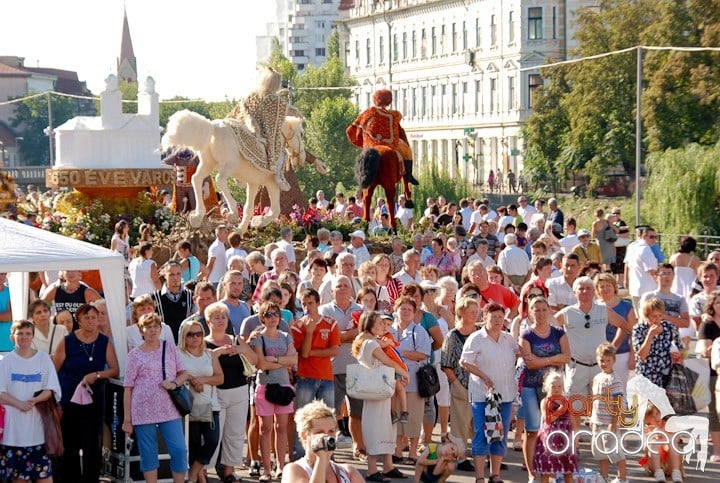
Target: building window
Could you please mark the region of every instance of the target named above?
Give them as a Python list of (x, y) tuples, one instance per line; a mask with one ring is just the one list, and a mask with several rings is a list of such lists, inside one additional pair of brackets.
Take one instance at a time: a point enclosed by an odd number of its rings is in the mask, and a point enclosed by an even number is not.
[(509, 14), (508, 29), (509, 29), (508, 36), (508, 42), (510, 43), (514, 43), (515, 41), (515, 24), (514, 13), (512, 10)]
[(385, 49), (384, 41), (384, 37), (380, 35), (379, 42), (379, 63), (384, 63), (385, 61), (384, 51)]
[(476, 17), (475, 24), (476, 47), (480, 47), (481, 45), (481, 34), (480, 19)]
[(427, 57), (427, 34), (426, 29), (423, 28), (421, 32), (421, 58), (424, 58), (423, 59)]
[(529, 93), (528, 97), (529, 103), (529, 108), (533, 108), (535, 106), (538, 93), (538, 88), (543, 85), (543, 80), (540, 74), (530, 74), (528, 77), (528, 81)]
[(542, 39), (542, 7), (532, 7), (528, 9), (528, 40), (537, 40)]
[(482, 80), (475, 80), (475, 96), (474, 109), (476, 113), (482, 114), (484, 110), (483, 111), (482, 94)]
[(366, 39), (366, 65), (370, 66), (371, 62), (371, 41), (370, 39)]
[(465, 108), (466, 100), (468, 92), (468, 83), (463, 81), (462, 86), (462, 93), (460, 99), (460, 112), (461, 114), (465, 114)]
[(457, 52), (458, 48), (458, 34), (457, 27), (456, 23), (452, 23), (452, 52)]
[(446, 26), (442, 24), (441, 28), (440, 41), (440, 46), (441, 54), (445, 55), (446, 51), (447, 40), (446, 37)]
[(302, 57), (305, 55), (304, 50), (298, 49), (292, 51), (293, 58), (294, 57)]
[(426, 100), (427, 92), (427, 88), (423, 86), (421, 89), (420, 110), (421, 117), (425, 117), (427, 113), (427, 105)]
[(446, 89), (447, 85), (442, 85), (441, 87), (440, 100), (440, 108), (439, 113), (440, 117), (442, 117), (446, 115), (445, 104), (445, 99), (447, 94)]
[(508, 94), (507, 105), (508, 111), (514, 110), (516, 106), (515, 97), (515, 76), (508, 76)]
[(451, 87), (451, 103), (450, 107), (451, 111), (451, 114), (455, 115), (458, 111), (457, 92), (457, 84), (452, 84)]
[(407, 89), (403, 88), (405, 89), (402, 89), (402, 111), (400, 112), (408, 112), (407, 99)]
[(413, 30), (412, 34), (411, 47), (412, 58), (415, 59), (417, 58), (417, 32)]
[(298, 71), (301, 71), (305, 69), (305, 65), (304, 63), (301, 63), (297, 64), (297, 67)]
[(430, 114), (433, 119), (435, 117), (436, 109), (436, 86), (432, 85), (430, 89)]
[(436, 27), (432, 27), (431, 32), (431, 55), (437, 55), (437, 44)]
[(368, 91), (368, 93), (366, 93), (366, 100), (365, 102), (366, 106), (371, 106), (371, 95)]
[(396, 62), (398, 61), (398, 53), (399, 49), (398, 44), (398, 39), (397, 34), (393, 34), (392, 40), (393, 42), (392, 48), (393, 54), (393, 61)]
[(490, 31), (491, 41), (491, 46), (493, 47), (497, 46), (497, 32), (496, 15), (491, 15), (491, 22), (490, 26), (491, 32)]
[(402, 37), (402, 58), (403, 60), (407, 60), (408, 55), (407, 34), (406, 32), (403, 32)]
[(498, 109), (497, 100), (498, 102), (497, 82), (497, 78), (490, 78), (490, 113), (495, 113)]
[(360, 62), (360, 43), (358, 39), (355, 43), (355, 58), (357, 63), (359, 64)]
[(315, 51), (315, 55), (323, 57), (326, 56), (326, 49), (324, 48), (316, 48)]
[(316, 24), (316, 28), (320, 29), (324, 29), (325, 27), (325, 21), (323, 20), (318, 20), (314, 23)]
[(417, 103), (416, 88), (412, 88), (411, 93), (412, 98), (411, 101), (411, 115), (414, 119), (417, 115)]
[(312, 0), (301, 0), (301, 4), (306, 5), (312, 4), (313, 3)]
[(552, 38), (555, 39), (557, 38), (556, 26), (557, 26), (556, 8), (557, 7), (553, 6), (552, 11), (553, 12), (552, 17)]
[(464, 20), (462, 23), (462, 49), (463, 51), (467, 50), (468, 46), (468, 39), (467, 24)]

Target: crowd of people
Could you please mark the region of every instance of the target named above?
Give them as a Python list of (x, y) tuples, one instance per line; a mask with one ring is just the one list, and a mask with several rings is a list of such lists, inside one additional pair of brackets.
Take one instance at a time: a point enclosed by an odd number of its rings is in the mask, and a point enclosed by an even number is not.
[[(455, 471), (474, 472), (477, 481), (502, 482), (503, 458), (508, 448), (522, 451), (529, 481), (553, 481), (561, 473), (568, 482), (578, 470), (578, 453), (554, 454), (553, 430), (572, 431), (587, 423), (592, 433), (618, 433), (623, 427), (604, 404), (590, 404), (587, 414), (559, 414), (557, 398), (622, 393), (633, 372), (664, 388), (673, 363), (681, 363), (692, 346), (697, 356), (720, 365), (719, 252), (711, 252), (705, 262), (697, 258), (695, 239), (683, 237), (677, 253), (666, 259), (658, 244), (653, 227), (636, 226), (634, 242), (618, 208), (597, 213), (591, 227), (578, 227), (575, 219), (564, 214), (555, 199), (532, 203), (522, 194), (515, 205), (491, 206), (489, 200), (430, 198), (422, 217), (431, 228), (413, 236), (411, 247), (392, 236), (388, 253), (371, 254), (366, 243), (370, 233), (357, 229), (345, 240), (342, 233), (321, 228), (304, 242), (304, 257), (298, 257), (289, 227), (262, 251), (241, 248), (242, 238), (228, 226), (218, 225), (204, 264), (193, 254), (191, 242), (179, 242), (174, 258), (158, 267), (149, 236), (131, 250), (127, 223), (119, 222), (109, 246), (125, 257), (127, 309), (122, 431), (135, 437), (146, 481), (158, 481), (158, 431), (166, 443), (173, 480), (207, 481), (207, 468), (215, 468), (223, 482), (238, 481), (237, 468), (262, 481), (363, 481), (356, 468), (336, 464), (331, 457), (336, 445), (351, 445), (353, 458), (367, 463), (367, 482), (412, 477), (417, 481), (444, 481)], [(100, 289), (84, 282), (79, 270), (41, 273), (25, 320), (11, 323), (12, 352), (0, 362), (0, 402), (6, 409), (5, 432), (0, 451), (0, 476), (41, 481), (97, 481), (100, 471), (105, 385), (120, 373), (114, 334), (122, 324), (110, 323)], [(388, 366), (395, 374), (395, 391), (383, 401), (351, 398), (350, 364), (372, 367)], [(55, 398), (63, 409), (61, 425), (65, 452), (57, 459), (47, 453), (37, 404)], [(602, 476), (609, 481), (611, 466), (617, 469), (617, 483), (628, 480), (624, 456), (594, 450), (579, 457), (598, 459)], [(195, 396), (186, 441), (181, 414), (169, 394), (183, 385)], [(709, 383), (712, 462), (720, 462), (720, 424), (715, 408), (713, 368)], [(682, 482), (680, 459), (672, 457), (668, 469), (650, 460), (650, 471), (657, 481)], [(6, 274), (0, 274), (0, 320), (11, 321)], [(353, 210), (340, 195), (331, 203), (318, 193), (317, 210)], [(429, 396), (424, 392), (428, 365), (438, 377), (438, 388)], [(648, 427), (665, 428), (649, 410)], [(384, 227), (380, 203), (375, 227)], [(398, 218), (411, 229), (414, 217)], [(440, 440), (433, 439), (436, 425), (440, 426)]]

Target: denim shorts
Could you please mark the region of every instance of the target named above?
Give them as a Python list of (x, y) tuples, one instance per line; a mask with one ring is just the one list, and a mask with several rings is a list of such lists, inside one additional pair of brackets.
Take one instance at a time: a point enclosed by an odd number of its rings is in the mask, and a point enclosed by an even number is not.
[(187, 452), (183, 430), (183, 419), (176, 419), (169, 421), (155, 424), (153, 423), (137, 425), (133, 427), (136, 435), (136, 439), (141, 459), (140, 464), (140, 471), (145, 472), (155, 470), (159, 468), (157, 432), (160, 431), (166, 444), (170, 458), (170, 466), (173, 473), (185, 473), (188, 469), (188, 465)]
[(521, 387), (521, 393), (522, 405), (525, 422), (525, 430), (529, 432), (536, 432), (539, 430), (541, 421), (540, 402), (538, 395), (538, 388), (530, 387)]
[(507, 440), (507, 436), (510, 429), (510, 423), (512, 408), (512, 402), (505, 402), (501, 403), (500, 412), (504, 431), (502, 440), (497, 442), (488, 443), (485, 431), (485, 402), (473, 402), (472, 406), (474, 433), (472, 440), (472, 456), (486, 456), (489, 454), (495, 456), (503, 456), (506, 454)]
[(296, 407), (300, 408), (316, 399), (324, 402), (329, 407), (334, 407), (335, 385), (333, 380), (327, 380), (299, 377), (296, 382), (295, 391), (296, 389)]

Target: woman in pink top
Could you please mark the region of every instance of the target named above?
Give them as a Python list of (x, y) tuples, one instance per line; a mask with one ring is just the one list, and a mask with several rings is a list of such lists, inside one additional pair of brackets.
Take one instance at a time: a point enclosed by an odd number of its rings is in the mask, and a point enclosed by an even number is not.
[[(174, 344), (160, 340), (161, 320), (157, 313), (143, 315), (137, 323), (144, 337), (144, 343), (131, 351), (128, 355), (124, 383), (124, 421), (121, 429), (129, 435), (135, 431), (141, 460), (140, 468), (147, 483), (157, 483), (158, 454), (157, 429), (161, 431), (170, 455), (170, 463), (174, 483), (183, 483), (188, 466), (187, 453), (183, 431), (183, 420), (170, 398), (168, 391), (176, 388), (186, 382), (188, 378), (179, 351)], [(163, 381), (163, 356), (165, 360), (165, 378)]]

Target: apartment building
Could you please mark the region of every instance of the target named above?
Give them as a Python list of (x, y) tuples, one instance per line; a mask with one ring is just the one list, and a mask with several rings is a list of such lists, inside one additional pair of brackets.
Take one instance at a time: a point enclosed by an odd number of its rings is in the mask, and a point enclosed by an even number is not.
[(340, 37), (347, 72), (358, 81), (353, 99), (362, 110), (370, 105), (372, 93), (379, 88), (392, 89), (394, 96), (394, 108), (403, 113), (405, 127), (419, 169), (426, 163), (434, 163), (454, 177), (461, 177), (479, 185), (486, 180), (490, 170), (520, 173), (523, 165), (523, 144), (520, 134), (521, 127), (532, 111), (534, 92), (543, 83), (538, 67), (555, 60), (564, 60), (576, 45), (573, 39), (573, 13), (582, 6), (594, 6), (599, 2), (587, 0), (356, 0), (343, 3)]

